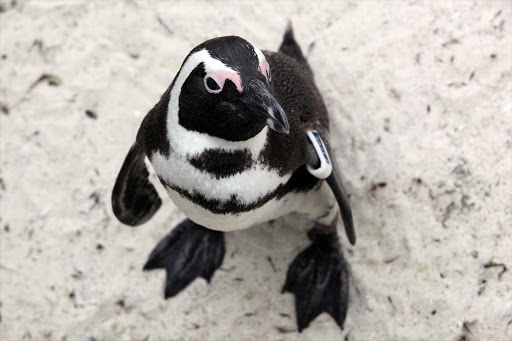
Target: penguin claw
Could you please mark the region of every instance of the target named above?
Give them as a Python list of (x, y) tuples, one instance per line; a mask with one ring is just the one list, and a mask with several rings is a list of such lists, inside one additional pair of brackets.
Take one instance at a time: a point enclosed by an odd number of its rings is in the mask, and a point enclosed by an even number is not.
[(209, 282), (215, 270), (219, 268), (222, 263), (225, 252), (224, 236), (223, 232), (211, 230), (186, 219), (172, 230), (169, 234), (160, 241), (151, 253), (143, 269), (148, 270), (163, 268), (166, 270), (165, 298), (169, 298), (176, 295), (196, 278), (201, 277), (205, 279)]
[(297, 323), (299, 332), (308, 326), (321, 312), (326, 312), (333, 317), (342, 330), (348, 306), (348, 300), (349, 288), (347, 267), (340, 248), (336, 234), (327, 234), (312, 230), (308, 234), (313, 241), (311, 245), (299, 254), (291, 264), (288, 270), (285, 283), (282, 292), (289, 292), (295, 295), (295, 299)]

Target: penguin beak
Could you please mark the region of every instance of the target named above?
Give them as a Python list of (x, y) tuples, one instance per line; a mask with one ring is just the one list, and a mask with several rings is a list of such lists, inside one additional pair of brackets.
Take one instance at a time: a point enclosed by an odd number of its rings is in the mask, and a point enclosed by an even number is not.
[(272, 95), (263, 81), (256, 79), (252, 79), (244, 89), (244, 93), (239, 99), (247, 113), (252, 115), (259, 121), (263, 122), (270, 128), (277, 132), (288, 134), (289, 132), (289, 124), (284, 111)]

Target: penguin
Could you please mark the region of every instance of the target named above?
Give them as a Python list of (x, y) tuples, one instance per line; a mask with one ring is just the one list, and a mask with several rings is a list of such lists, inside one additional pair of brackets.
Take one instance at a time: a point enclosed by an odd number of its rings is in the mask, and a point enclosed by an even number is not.
[(200, 276), (209, 282), (214, 272), (221, 266), (225, 252), (224, 232), (243, 229), (293, 213), (303, 216), (309, 225), (307, 235), (312, 244), (297, 255), (289, 267), (282, 291), (295, 295), (296, 319), (299, 333), (323, 312), (327, 312), (342, 329), (348, 307), (349, 291), (349, 274), (337, 233), (337, 223), (341, 216), (349, 242), (353, 245), (356, 240), (349, 201), (341, 181), (340, 173), (329, 143), (329, 121), (327, 109), (315, 84), (313, 73), (294, 36), (290, 23), (278, 52), (262, 51), (240, 37), (228, 36), (211, 39), (195, 47), (187, 56), (172, 83), (145, 117), (121, 168), (112, 192), (112, 209), (119, 221), (127, 225), (136, 226), (147, 222), (161, 206), (161, 200), (149, 178), (145, 157), (149, 160), (161, 183), (174, 203), (187, 217), (156, 245), (144, 266), (144, 270), (166, 269), (165, 299), (175, 296), (196, 278)]

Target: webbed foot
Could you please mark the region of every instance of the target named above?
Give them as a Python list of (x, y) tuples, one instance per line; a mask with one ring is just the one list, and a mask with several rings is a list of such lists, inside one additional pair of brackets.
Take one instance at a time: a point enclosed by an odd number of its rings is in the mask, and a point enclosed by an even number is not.
[(225, 251), (224, 236), (223, 232), (211, 230), (186, 219), (177, 226), (164, 238), (159, 242), (150, 255), (147, 262), (144, 266), (144, 270), (150, 270), (160, 268), (165, 268), (167, 275), (165, 289), (165, 299), (170, 298), (178, 293), (193, 281), (196, 277), (202, 277), (209, 282), (215, 270), (221, 266)]
[(325, 233), (317, 229), (313, 229), (308, 232), (308, 236), (312, 243), (309, 247), (300, 253), (291, 264), (288, 270), (283, 292), (289, 292), (295, 295), (296, 314), (299, 333), (305, 328), (322, 312), (330, 314), (342, 330), (348, 306), (349, 285), (348, 280), (348, 270), (340, 248), (336, 232)]

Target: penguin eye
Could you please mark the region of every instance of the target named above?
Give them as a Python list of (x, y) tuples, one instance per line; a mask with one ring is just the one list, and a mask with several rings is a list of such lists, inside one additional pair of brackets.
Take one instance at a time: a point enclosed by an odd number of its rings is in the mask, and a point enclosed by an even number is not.
[(208, 75), (204, 77), (204, 85), (207, 91), (210, 93), (216, 94), (221, 92), (222, 91), (222, 87), (219, 83), (218, 80), (213, 77), (209, 75)]

